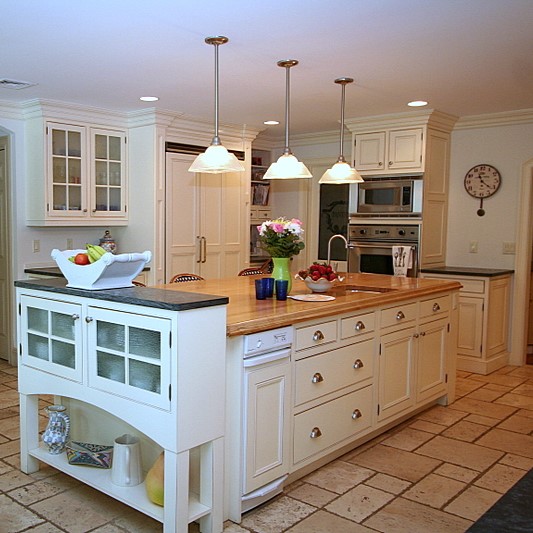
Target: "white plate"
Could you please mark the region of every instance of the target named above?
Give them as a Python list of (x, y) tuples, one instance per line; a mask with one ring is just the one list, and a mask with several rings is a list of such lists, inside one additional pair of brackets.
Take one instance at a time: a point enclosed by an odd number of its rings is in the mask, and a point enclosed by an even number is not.
[(313, 302), (320, 302), (331, 301), (336, 299), (335, 297), (328, 295), (318, 294), (312, 293), (314, 294), (289, 295), (289, 297), (295, 300)]

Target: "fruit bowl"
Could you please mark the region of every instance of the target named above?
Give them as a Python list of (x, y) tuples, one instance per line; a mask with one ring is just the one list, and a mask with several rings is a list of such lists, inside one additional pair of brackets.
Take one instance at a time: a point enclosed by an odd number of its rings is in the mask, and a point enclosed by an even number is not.
[(299, 272), (295, 277), (304, 281), (310, 290), (315, 293), (327, 292), (338, 281), (343, 281), (344, 278), (339, 278), (338, 274), (334, 271), (332, 267), (326, 263), (314, 262), (308, 269), (299, 271)]
[(134, 286), (132, 281), (143, 269), (146, 263), (150, 262), (152, 253), (148, 251), (141, 253), (127, 253), (114, 255), (108, 252), (102, 255), (100, 259), (91, 264), (85, 265), (79, 265), (69, 261), (69, 258), (87, 250), (66, 250), (62, 251), (55, 249), (50, 253), (67, 280), (67, 287), (92, 290), (114, 289)]
[(315, 281), (310, 277), (303, 279), (307, 286), (312, 292), (317, 293), (327, 292), (334, 284), (338, 280), (330, 281), (324, 278), (321, 278)]

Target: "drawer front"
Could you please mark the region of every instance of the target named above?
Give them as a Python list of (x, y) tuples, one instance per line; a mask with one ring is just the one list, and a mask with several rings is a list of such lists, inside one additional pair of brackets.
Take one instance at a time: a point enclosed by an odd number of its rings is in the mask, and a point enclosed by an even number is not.
[(270, 218), (271, 216), (271, 209), (259, 208), (257, 208), (256, 214), (257, 218), (266, 219)]
[(320, 323), (315, 325), (299, 328), (296, 329), (296, 350), (299, 351), (329, 343), (336, 342), (337, 338), (337, 322), (334, 320), (328, 322)]
[(400, 304), (397, 306), (385, 309), (381, 311), (381, 327), (384, 328), (391, 326), (407, 323), (416, 319), (417, 309), (416, 303), (412, 303), (408, 304)]
[(295, 405), (299, 405), (343, 388), (359, 383), (373, 375), (374, 347), (374, 340), (370, 339), (359, 343), (337, 349), (318, 355), (296, 361), (295, 394)]
[(351, 393), (299, 414), (295, 416), (294, 427), (294, 463), (296, 464), (348, 438), (353, 437), (371, 426), (372, 420), (372, 387), (368, 386), (358, 391)]
[(482, 294), (485, 290), (485, 281), (477, 279), (470, 279), (467, 278), (463, 279), (456, 279), (461, 283), (462, 287), (459, 292), (468, 292)]
[(375, 330), (375, 313), (370, 313), (346, 318), (341, 320), (341, 339), (345, 339), (360, 336)]
[(450, 296), (441, 296), (421, 301), (420, 306), (420, 316), (423, 318), (434, 316), (444, 313), (448, 313), (450, 306)]

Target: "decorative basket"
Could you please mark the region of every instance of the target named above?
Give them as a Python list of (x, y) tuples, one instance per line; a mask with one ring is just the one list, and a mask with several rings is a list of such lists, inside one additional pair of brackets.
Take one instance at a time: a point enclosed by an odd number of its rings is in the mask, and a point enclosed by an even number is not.
[(98, 468), (108, 469), (112, 466), (112, 462), (113, 446), (102, 445), (71, 441), (66, 446), (66, 451), (69, 464), (74, 465), (90, 466)]
[(115, 255), (107, 252), (97, 261), (88, 265), (78, 265), (72, 262), (68, 258), (79, 253), (86, 253), (85, 249), (60, 251), (55, 249), (50, 253), (67, 280), (67, 287), (91, 290), (97, 290), (133, 287), (132, 281), (143, 269), (146, 263), (151, 261), (151, 251), (140, 253), (127, 253)]

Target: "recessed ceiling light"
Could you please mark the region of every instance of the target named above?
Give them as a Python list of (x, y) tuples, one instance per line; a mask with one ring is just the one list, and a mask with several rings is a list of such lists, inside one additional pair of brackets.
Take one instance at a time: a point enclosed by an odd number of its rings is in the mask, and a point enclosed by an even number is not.
[(142, 96), (144, 97), (140, 97), (141, 102), (142, 101), (149, 102), (158, 101), (159, 99), (159, 97), (153, 96)]
[(413, 107), (421, 107), (427, 105), (428, 103), (427, 101), (419, 100), (415, 100), (417, 101), (412, 101), (407, 104), (408, 106)]
[(268, 120), (263, 122), (265, 123), (263, 124), (268, 125), (279, 125), (279, 121), (275, 120)]

